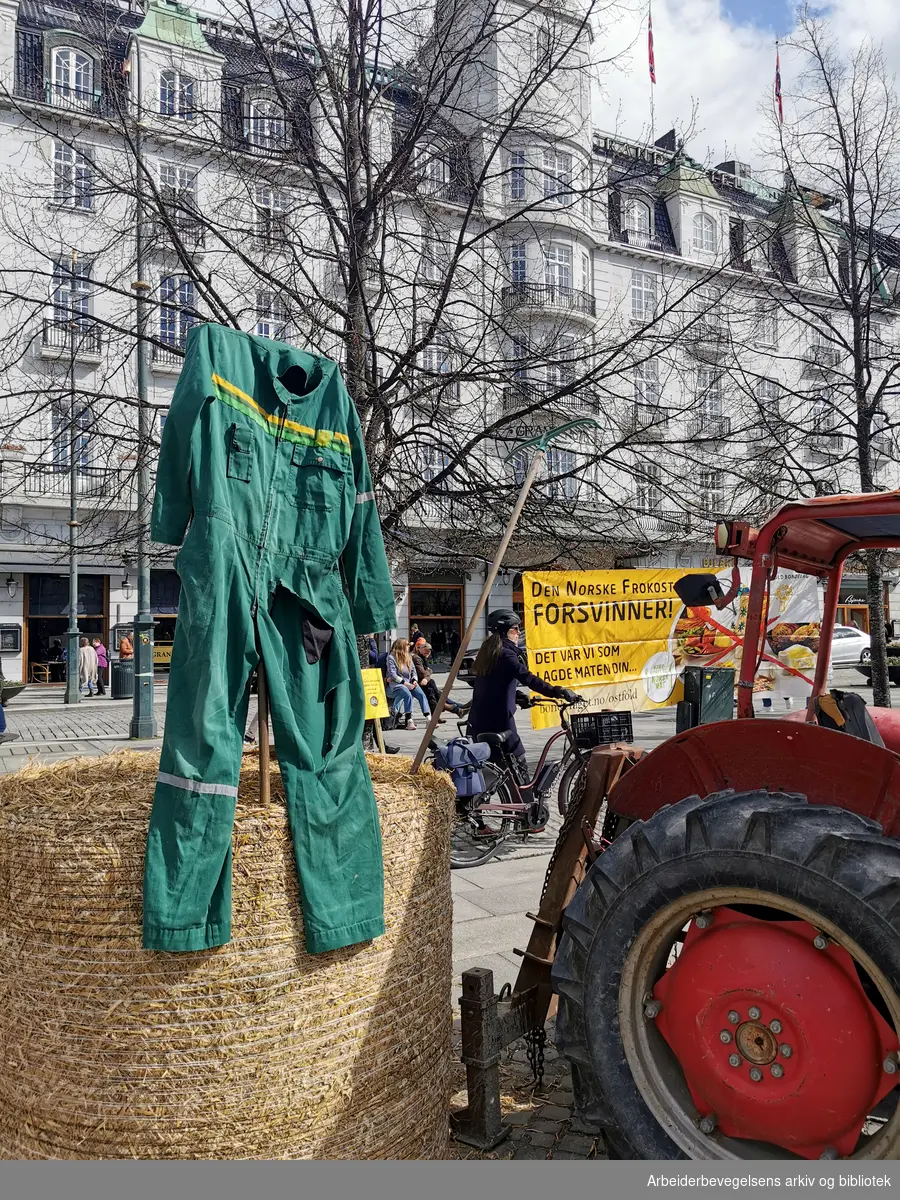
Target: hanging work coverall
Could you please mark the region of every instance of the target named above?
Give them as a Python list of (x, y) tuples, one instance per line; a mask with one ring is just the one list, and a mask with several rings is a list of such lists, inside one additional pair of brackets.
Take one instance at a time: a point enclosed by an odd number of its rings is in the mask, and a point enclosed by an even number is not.
[(261, 653), (267, 672), (272, 723), (299, 876), (307, 950), (314, 954), (372, 939), (384, 932), (381, 835), (376, 805), (363, 751), (364, 698), (354, 632), (384, 631), (396, 625), (393, 592), (358, 417), (335, 363), (277, 342), (212, 324), (191, 328), (182, 372), (162, 436), (151, 530), (153, 540), (178, 545), (176, 564), (182, 586), (169, 680), (165, 734), (147, 841), (144, 882), (143, 945), (151, 950), (192, 951), (228, 943), (231, 917), (231, 843), (250, 679)]

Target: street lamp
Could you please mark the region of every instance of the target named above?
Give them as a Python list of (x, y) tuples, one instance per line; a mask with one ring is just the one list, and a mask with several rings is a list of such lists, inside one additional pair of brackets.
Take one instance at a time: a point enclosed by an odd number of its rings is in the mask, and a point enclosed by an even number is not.
[(72, 704), (80, 702), (78, 604), (78, 511), (77, 430), (75, 372), (77, 332), (74, 307), (75, 301), (74, 290), (77, 253), (71, 250), (71, 276), (68, 312), (69, 319), (70, 352), (69, 375), (70, 394), (69, 413), (69, 522), (69, 589), (68, 622), (66, 633), (66, 672), (64, 704)]
[(133, 586), (131, 583), (128, 573), (124, 574), (121, 584), (121, 589), (126, 601), (130, 600), (133, 594)]
[(12, 599), (16, 598), (18, 585), (16, 579), (11, 575), (7, 578), (6, 585), (7, 591), (10, 598)]
[(132, 39), (130, 54), (135, 66), (135, 107), (136, 117), (134, 143), (136, 172), (135, 279), (131, 285), (135, 295), (137, 349), (138, 433), (137, 460), (137, 612), (134, 624), (134, 688), (130, 738), (135, 739), (155, 738), (157, 733), (154, 711), (154, 666), (153, 619), (150, 609), (150, 577), (149, 554), (151, 512), (149, 454), (151, 430), (148, 401), (149, 349), (147, 331), (149, 319), (148, 302), (149, 283), (144, 279), (144, 215), (143, 192), (144, 182), (142, 111), (142, 78), (140, 54), (137, 43)]

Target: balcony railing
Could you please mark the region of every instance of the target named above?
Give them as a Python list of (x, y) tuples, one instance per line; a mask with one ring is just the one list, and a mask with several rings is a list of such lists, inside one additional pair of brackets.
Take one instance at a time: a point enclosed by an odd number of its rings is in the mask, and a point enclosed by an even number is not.
[(655, 442), (664, 440), (669, 434), (670, 411), (662, 406), (634, 404), (624, 418), (621, 427), (623, 435), (645, 442)]
[(619, 235), (617, 240), (622, 243), (659, 252), (663, 249), (661, 242), (653, 238), (648, 234), (627, 229), (623, 229)]
[[(2, 463), (2, 481), (5, 489), (17, 489), (21, 484), (26, 495), (39, 496), (66, 497), (70, 495), (71, 478), (68, 463), (63, 461), (56, 463)], [(78, 495), (84, 497), (115, 497), (124, 491), (125, 473), (115, 468), (86, 466), (78, 466), (75, 478)]]
[(817, 432), (808, 435), (806, 441), (807, 448), (810, 453), (829, 455), (836, 455), (843, 452), (844, 444), (844, 437), (841, 433), (825, 432)]
[(731, 432), (731, 420), (729, 416), (707, 414), (695, 417), (688, 425), (687, 433), (689, 438), (707, 440), (723, 438), (729, 436)]
[(600, 403), (597, 397), (583, 391), (560, 395), (556, 395), (568, 385), (564, 383), (552, 383), (540, 380), (530, 381), (524, 380), (520, 383), (503, 389), (502, 401), (504, 412), (516, 412), (524, 408), (540, 403), (549, 410), (577, 413), (600, 413)]
[(838, 347), (827, 345), (811, 345), (804, 350), (803, 357), (805, 367), (812, 370), (821, 369), (827, 370), (838, 366), (841, 360), (841, 353)]
[(501, 298), (503, 306), (507, 310), (522, 307), (560, 309), (590, 316), (596, 316), (596, 299), (588, 293), (567, 286), (550, 283), (515, 283), (502, 289)]
[(53, 356), (65, 352), (74, 353), (76, 357), (101, 355), (102, 349), (102, 336), (100, 327), (89, 318), (81, 317), (67, 318), (44, 318), (41, 341), (42, 350)]
[(172, 244), (177, 239), (193, 248), (203, 248), (205, 241), (205, 227), (201, 219), (195, 214), (185, 210), (167, 207), (164, 213), (156, 213), (151, 216), (148, 229), (150, 242), (158, 246)]
[(170, 341), (166, 340), (163, 345), (153, 344), (151, 357), (154, 364), (163, 365), (180, 366), (183, 361), (187, 338), (186, 334)]

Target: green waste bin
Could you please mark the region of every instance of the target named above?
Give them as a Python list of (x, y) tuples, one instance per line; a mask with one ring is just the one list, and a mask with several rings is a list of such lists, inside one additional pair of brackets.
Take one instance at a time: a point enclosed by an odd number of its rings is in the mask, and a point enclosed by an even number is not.
[(111, 699), (121, 699), (132, 698), (134, 691), (134, 659), (124, 660), (119, 659), (111, 662)]

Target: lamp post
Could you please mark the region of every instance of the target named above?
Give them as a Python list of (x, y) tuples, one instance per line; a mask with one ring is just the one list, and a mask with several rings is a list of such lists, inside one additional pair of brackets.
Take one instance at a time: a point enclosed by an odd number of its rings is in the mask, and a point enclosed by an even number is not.
[(75, 377), (76, 343), (77, 332), (74, 305), (74, 290), (77, 255), (74, 249), (71, 254), (71, 280), (68, 312), (69, 316), (70, 359), (69, 368), (69, 443), (68, 448), (69, 464), (69, 588), (68, 621), (66, 633), (66, 674), (64, 698), (64, 704), (74, 704), (80, 702), (78, 603), (78, 485), (77, 454), (78, 450)]
[(150, 576), (149, 553), (151, 504), (150, 497), (150, 413), (148, 405), (148, 358), (149, 284), (144, 278), (144, 206), (142, 198), (144, 179), (140, 56), (136, 42), (132, 42), (131, 51), (135, 67), (135, 94), (136, 116), (134, 144), (136, 167), (135, 279), (131, 286), (135, 294), (137, 353), (138, 432), (137, 459), (137, 585), (138, 609), (134, 624), (134, 679), (133, 708), (129, 735), (133, 740), (157, 737), (154, 709), (153, 667), (154, 663), (153, 618), (150, 609)]

